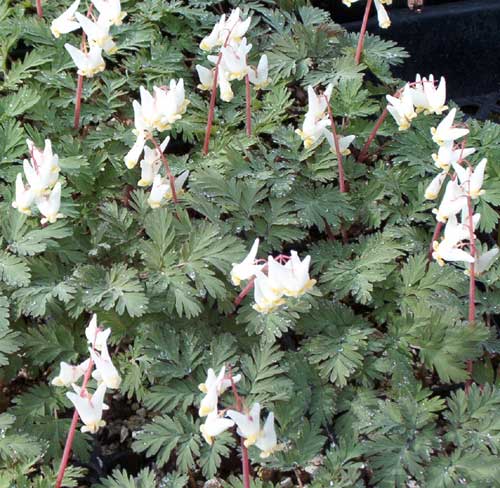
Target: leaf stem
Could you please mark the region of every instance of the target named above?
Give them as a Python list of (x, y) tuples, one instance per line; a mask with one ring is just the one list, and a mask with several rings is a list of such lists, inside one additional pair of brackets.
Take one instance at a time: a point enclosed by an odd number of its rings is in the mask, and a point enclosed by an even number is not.
[(75, 99), (75, 104), (74, 121), (73, 126), (76, 131), (79, 127), (80, 123), (81, 103), (82, 101), (83, 83), (84, 79), (83, 75), (78, 75), (77, 82), (77, 87)]
[(328, 98), (324, 95), (323, 95), (327, 103), (327, 109), (334, 141), (334, 145), (338, 163), (340, 193), (346, 193), (347, 191), (345, 184), (344, 170), (343, 165), (343, 159), (340, 147), (335, 123)]
[(356, 51), (355, 56), (355, 65), (359, 64), (364, 44), (365, 34), (366, 36), (367, 24), (372, 4), (372, 0), (367, 0), (361, 28)]
[(43, 9), (41, 0), (36, 0), (36, 8), (37, 14), (39, 18), (43, 18)]
[(369, 136), (358, 157), (358, 162), (362, 163), (366, 159), (368, 152), (370, 146), (376, 136), (378, 131), (385, 120), (388, 114), (387, 108), (385, 108), (377, 120)]

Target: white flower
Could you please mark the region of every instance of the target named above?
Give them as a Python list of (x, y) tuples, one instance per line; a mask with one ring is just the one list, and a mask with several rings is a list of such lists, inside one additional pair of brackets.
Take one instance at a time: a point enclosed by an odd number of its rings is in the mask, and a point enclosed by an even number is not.
[(465, 128), (456, 128), (452, 127), (454, 120), (456, 112), (454, 107), (443, 120), (439, 124), (436, 128), (431, 128), (432, 140), (437, 144), (441, 146), (447, 142), (453, 141), (466, 135), (469, 133), (469, 130)]
[(440, 266), (444, 266), (444, 261), (464, 261), (472, 264), (475, 260), (471, 255), (456, 246), (466, 237), (465, 235), (464, 228), (458, 224), (455, 215), (451, 215), (446, 225), (444, 235), (444, 239), (439, 242), (437, 241), (433, 241), (433, 258), (437, 261)]
[(435, 87), (434, 80), (432, 75), (429, 76), (429, 81), (424, 83), (423, 87), (425, 95), (427, 101), (426, 110), (428, 113), (432, 113), (440, 115), (444, 111), (448, 109), (448, 105), (445, 105), (446, 99), (446, 81), (444, 77), (441, 77), (439, 84), (437, 88)]
[(373, 0), (376, 10), (377, 14), (377, 18), (379, 26), (383, 29), (390, 27), (391, 23), (390, 19), (383, 5), (383, 4), (382, 0)]
[(410, 88), (411, 98), (412, 98), (412, 102), (415, 107), (416, 112), (419, 113), (428, 108), (428, 101), (425, 93), (423, 84), (427, 82), (426, 78), (421, 78), (420, 74), (416, 74), (415, 86)]
[(216, 411), (212, 411), (212, 412), (208, 414), (204, 424), (200, 425), (200, 431), (208, 444), (212, 445), (214, 437), (220, 434), (230, 428), (234, 426), (234, 422), (232, 420), (221, 417)]
[(246, 38), (243, 38), (242, 42), (236, 46), (230, 45), (226, 47), (222, 47), (221, 50), (222, 55), (221, 62), (222, 70), (226, 72), (229, 81), (236, 80), (241, 80), (246, 76), (249, 71), (249, 67), (247, 64), (246, 58), (248, 53), (251, 49), (252, 45), (247, 43)]
[(293, 278), (291, 272), (290, 268), (276, 260), (272, 256), (268, 256), (267, 269), (268, 273), (267, 276), (270, 289), (270, 292), (277, 296), (281, 297), (283, 295), (286, 288), (290, 283)]
[(99, 12), (101, 17), (105, 18), (109, 23), (117, 26), (121, 25), (123, 20), (127, 14), (126, 12), (122, 12), (121, 8), (121, 4), (120, 0), (92, 0), (92, 2)]
[(75, 0), (66, 11), (65, 11), (58, 17), (52, 21), (51, 26), (51, 31), (55, 38), (59, 38), (61, 34), (65, 34), (71, 32), (80, 28), (80, 24), (75, 21), (75, 14), (79, 6), (80, 0)]
[(273, 311), (285, 302), (282, 296), (281, 290), (276, 290), (268, 277), (259, 270), (256, 274), (256, 278), (254, 282), (254, 297), (255, 303), (253, 307), (257, 312), (265, 314)]
[(468, 166), (467, 169), (453, 162), (453, 167), (463, 188), (471, 198), (476, 199), (486, 192), (482, 188), (487, 159), (483, 158), (473, 171)]
[(109, 33), (110, 26), (109, 21), (105, 16), (101, 15), (95, 23), (87, 17), (77, 12), (76, 11), (75, 16), (88, 38), (90, 46), (97, 46), (109, 54), (113, 54), (117, 50), (116, 45)]
[(207, 391), (206, 394), (201, 401), (198, 413), (200, 417), (206, 416), (213, 412), (217, 412), (218, 398), (217, 386), (214, 382)]
[(226, 412), (226, 416), (232, 419), (236, 424), (238, 428), (238, 433), (240, 436), (245, 438), (244, 444), (247, 448), (256, 443), (260, 434), (260, 403), (254, 403), (249, 413), (245, 414), (233, 410), (229, 410)]
[(160, 174), (158, 174), (154, 177), (152, 189), (150, 195), (148, 199), (148, 203), (151, 208), (155, 209), (160, 207), (162, 202), (166, 195), (170, 190), (169, 182), (162, 178)]
[(457, 163), (461, 159), (465, 159), (469, 156), (475, 152), (475, 148), (463, 148), (453, 149), (454, 145), (453, 141), (449, 141), (440, 146), (437, 154), (433, 152), (432, 157), (436, 166), (444, 171), (448, 171), (450, 167), (453, 163)]
[(43, 216), (41, 220), (41, 224), (52, 223), (56, 222), (57, 219), (63, 217), (63, 214), (59, 213), (60, 206), (61, 200), (61, 184), (59, 181), (54, 187), (50, 193), (48, 197), (44, 197), (40, 199), (36, 202), (38, 209)]
[[(154, 178), (158, 173), (162, 164), (160, 152), (156, 148), (152, 149), (145, 145), (144, 150), (144, 157), (140, 164), (141, 170), (141, 178), (138, 183), (138, 186), (150, 186), (153, 182)], [(160, 150), (163, 152), (168, 144), (171, 137), (167, 137), (160, 146)]]
[(97, 46), (91, 46), (87, 53), (84, 52), (67, 43), (66, 42), (65, 47), (68, 52), (69, 53), (78, 69), (78, 74), (89, 78), (102, 71), (105, 69), (105, 63), (102, 57), (102, 49)]
[(295, 132), (300, 136), (304, 143), (304, 148), (307, 149), (311, 148), (314, 145), (322, 141), (325, 136), (325, 128), (331, 123), (327, 118), (317, 121), (312, 113), (308, 112), (305, 117), (303, 124), (302, 129), (296, 129)]
[[(345, 156), (349, 155), (351, 152), (349, 148), (350, 144), (355, 140), (356, 135), (348, 135), (350, 136), (338, 137), (340, 153)], [(325, 129), (325, 136), (330, 146), (332, 152), (336, 153), (336, 149), (333, 134), (329, 131)]]
[(255, 89), (259, 90), (266, 87), (271, 81), (268, 76), (268, 60), (267, 55), (263, 54), (260, 59), (258, 65), (256, 69), (252, 68), (248, 73), (249, 81), (254, 85)]
[(85, 330), (85, 335), (88, 343), (92, 345), (96, 350), (100, 351), (107, 347), (107, 341), (111, 332), (110, 328), (102, 330), (97, 326), (97, 315), (94, 313), (88, 325)]
[[(175, 178), (174, 185), (175, 191), (177, 196), (184, 192), (183, 187), (189, 175), (189, 171), (185, 169), (185, 171)], [(169, 185), (168, 184), (168, 188), (164, 196), (164, 199), (167, 200), (172, 199), (173, 197), (171, 190), (171, 186)]]
[(332, 93), (333, 85), (330, 83), (324, 91), (318, 95), (315, 91), (312, 86), (309, 85), (307, 89), (308, 97), (308, 110), (305, 118), (312, 117), (315, 122), (325, 117), (328, 106), (329, 101)]
[(87, 360), (78, 365), (74, 366), (65, 362), (60, 362), (60, 370), (59, 375), (52, 380), (51, 384), (55, 386), (69, 386), (79, 380), (80, 377), (84, 375), (89, 366), (90, 359)]
[(424, 195), (425, 199), (434, 200), (437, 198), (447, 174), (446, 172), (443, 172), (434, 177), (430, 184), (427, 187)]
[(103, 402), (106, 390), (106, 386), (103, 382), (96, 390), (94, 394), (90, 398), (86, 396), (83, 397), (78, 394), (71, 392), (66, 393), (67, 398), (72, 402), (78, 413), (82, 421), (85, 425), (81, 427), (82, 432), (96, 433), (101, 427), (107, 424), (102, 420)]
[[(231, 379), (225, 377), (225, 366), (223, 366), (217, 376), (212, 368), (208, 368), (207, 377), (205, 383), (199, 384), (198, 387), (203, 393), (207, 393), (211, 388), (215, 387), (218, 395), (222, 394), (225, 391), (232, 386)], [(240, 374), (233, 376), (232, 380), (234, 384), (238, 383), (241, 379), (241, 375)]]
[(145, 143), (146, 142), (145, 137), (143, 133), (139, 133), (139, 134), (134, 144), (130, 150), (126, 155), (124, 159), (126, 165), (129, 170), (135, 167), (144, 149)]
[(223, 101), (229, 102), (233, 99), (234, 95), (231, 85), (228, 78), (228, 74), (223, 70), (219, 70), (218, 77), (218, 83), (220, 92), (220, 96)]
[(20, 212), (26, 215), (31, 215), (31, 210), (30, 208), (33, 202), (35, 196), (29, 187), (25, 187), (23, 181), (22, 174), (18, 173), (16, 178), (15, 193), (15, 199), (12, 203), (12, 207), (16, 208)]
[(119, 387), (121, 382), (121, 378), (112, 362), (108, 351), (107, 344), (104, 344), (100, 354), (90, 348), (89, 349), (91, 356), (96, 366), (96, 370), (92, 373), (92, 377), (100, 383), (104, 383), (109, 389), (115, 389)]
[(214, 27), (210, 34), (202, 39), (200, 44), (200, 48), (205, 51), (209, 51), (218, 45), (219, 45), (219, 40), (225, 21), (225, 15), (223, 15), (218, 23)]
[[(474, 268), (474, 275), (477, 276), (484, 274), (491, 266), (496, 259), (499, 253), (499, 248), (495, 247), (482, 254), (477, 253)], [(465, 273), (469, 275), (470, 273), (470, 265), (469, 268)]]
[(296, 251), (291, 251), (291, 257), (285, 266), (290, 272), (290, 280), (286, 285), (283, 292), (286, 296), (294, 297), (298, 297), (302, 295), (312, 288), (315, 284), (317, 280), (310, 279), (309, 274), (310, 256), (308, 256), (301, 261)]
[(259, 241), (258, 237), (254, 242), (248, 254), (241, 263), (232, 263), (231, 278), (232, 283), (237, 286), (244, 280), (248, 279), (255, 275), (263, 266), (255, 264), (256, 256), (258, 251)]
[(197, 85), (197, 88), (204, 91), (208, 91), (212, 89), (213, 85), (214, 75), (214, 70), (206, 68), (204, 66), (197, 64), (196, 69), (201, 83)]
[(357, 2), (359, 0), (342, 0), (342, 3), (348, 7), (351, 7), (352, 4)]
[(410, 86), (406, 84), (399, 99), (388, 94), (386, 97), (389, 103), (387, 109), (394, 118), (400, 131), (408, 129), (411, 124), (411, 120), (417, 116), (413, 104), (412, 92)]
[(447, 185), (440, 205), (438, 209), (434, 209), (433, 211), (436, 215), (436, 219), (440, 222), (445, 223), (451, 215), (455, 215), (462, 210), (462, 209), (467, 203), (467, 197), (462, 188), (458, 185), (456, 181), (450, 180)]
[(226, 41), (228, 33), (229, 35), (229, 42), (235, 43), (239, 43), (248, 30), (251, 22), (252, 17), (247, 17), (244, 21), (240, 17), (240, 10), (241, 9), (237, 8), (233, 10), (225, 23), (224, 28), (221, 32), (221, 37), (219, 42), (222, 44)]
[(180, 119), (185, 112), (189, 102), (185, 97), (184, 83), (182, 78), (177, 81), (173, 78), (170, 82), (168, 89), (164, 89), (156, 87), (153, 88), (155, 94), (154, 101), (159, 119), (153, 126), (160, 132), (171, 128), (171, 124)]
[(272, 453), (278, 450), (277, 437), (275, 430), (274, 423), (274, 413), (270, 411), (258, 438), (255, 444), (261, 451), (260, 456), (261, 458), (265, 458), (269, 457)]

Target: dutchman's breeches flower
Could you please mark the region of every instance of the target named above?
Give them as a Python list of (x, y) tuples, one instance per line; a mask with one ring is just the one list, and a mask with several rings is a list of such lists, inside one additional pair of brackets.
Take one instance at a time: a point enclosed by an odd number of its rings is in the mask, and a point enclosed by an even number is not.
[(73, 404), (77, 411), (84, 425), (81, 429), (82, 432), (96, 433), (100, 428), (107, 424), (102, 418), (104, 396), (106, 391), (106, 385), (103, 383), (97, 387), (95, 392), (90, 398), (73, 392), (67, 392), (66, 395)]

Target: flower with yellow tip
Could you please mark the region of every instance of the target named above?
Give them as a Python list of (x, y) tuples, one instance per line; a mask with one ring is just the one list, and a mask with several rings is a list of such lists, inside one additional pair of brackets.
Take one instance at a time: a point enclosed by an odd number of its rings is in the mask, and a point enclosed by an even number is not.
[(256, 443), (260, 435), (260, 404), (256, 402), (253, 405), (248, 414), (243, 413), (233, 410), (229, 410), (226, 412), (226, 416), (232, 419), (236, 424), (238, 429), (237, 430), (238, 434), (245, 439), (244, 444), (247, 448)]
[(274, 413), (270, 412), (264, 424), (263, 428), (260, 432), (259, 436), (255, 444), (257, 448), (261, 449), (260, 457), (264, 459), (268, 457), (279, 449), (280, 447), (277, 443), (277, 437), (274, 425)]
[(98, 386), (95, 392), (91, 397), (85, 396), (72, 392), (67, 392), (66, 395), (68, 399), (72, 402), (84, 424), (81, 429), (82, 432), (96, 433), (100, 428), (107, 424), (102, 418), (102, 415), (104, 403), (103, 401), (106, 390), (106, 385), (103, 383)]
[(97, 46), (91, 46), (88, 52), (84, 52), (71, 45), (66, 42), (65, 47), (72, 59), (78, 69), (78, 74), (82, 76), (91, 78), (96, 74), (103, 71), (105, 68), (105, 62), (102, 56), (102, 49)]
[(300, 136), (303, 141), (305, 149), (309, 149), (316, 144), (320, 143), (325, 136), (325, 129), (330, 123), (327, 118), (317, 121), (312, 113), (311, 114), (307, 113), (305, 118), (301, 129), (296, 129), (295, 132)]
[(448, 173), (444, 172), (434, 177), (430, 184), (427, 187), (424, 194), (425, 199), (431, 200), (435, 200), (438, 196), (441, 189), (443, 183)]
[(60, 371), (58, 375), (52, 379), (51, 384), (55, 386), (65, 386), (67, 387), (79, 380), (79, 378), (83, 376), (88, 368), (90, 359), (87, 360), (76, 366), (69, 364), (65, 362), (60, 362)]
[(209, 445), (213, 445), (213, 438), (230, 428), (234, 426), (234, 421), (223, 417), (216, 411), (212, 411), (212, 412), (208, 414), (206, 418), (205, 423), (200, 426), (200, 430), (205, 440)]
[(256, 258), (258, 250), (260, 239), (256, 238), (249, 252), (242, 262), (238, 263), (232, 263), (232, 269), (230, 274), (232, 283), (237, 286), (243, 281), (255, 276), (258, 271), (262, 268), (262, 265), (256, 264)]
[(75, 13), (76, 13), (80, 3), (80, 0), (75, 0), (66, 11), (65, 11), (58, 17), (52, 21), (50, 29), (52, 34), (55, 38), (59, 38), (61, 34), (65, 34), (76, 30), (80, 28), (80, 24), (75, 20)]
[(453, 107), (444, 119), (439, 123), (437, 127), (431, 127), (432, 140), (437, 144), (441, 146), (448, 142), (453, 141), (466, 135), (469, 133), (469, 130), (465, 128), (461, 128), (453, 127), (453, 124), (456, 113), (456, 109)]
[(376, 10), (378, 23), (381, 29), (385, 29), (390, 27), (391, 21), (383, 4), (385, 3), (389, 5), (391, 4), (386, 0), (385, 2), (382, 0), (373, 0)]

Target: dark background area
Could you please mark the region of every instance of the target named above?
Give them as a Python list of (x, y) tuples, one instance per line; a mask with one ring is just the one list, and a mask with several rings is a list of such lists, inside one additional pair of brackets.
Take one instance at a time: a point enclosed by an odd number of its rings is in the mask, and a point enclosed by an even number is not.
[[(479, 118), (496, 118), (500, 112), (499, 102), (500, 98), (500, 0), (468, 0), (464, 1), (442, 0), (424, 0), (424, 6), (421, 12), (412, 11), (407, 8), (407, 0), (394, 0), (393, 4), (386, 7), (393, 25), (388, 29), (379, 29), (374, 7), (368, 25), (368, 32), (393, 40), (404, 47), (412, 57), (401, 66), (395, 69), (395, 75), (404, 80), (413, 81), (417, 72), (424, 76), (432, 73), (436, 76), (445, 76), (447, 81), (448, 96), (458, 103), (466, 112)], [(334, 22), (342, 23), (349, 31), (359, 31), (366, 2), (361, 1), (348, 8), (339, 0), (328, 1), (319, 0), (311, 3), (331, 11)]]

